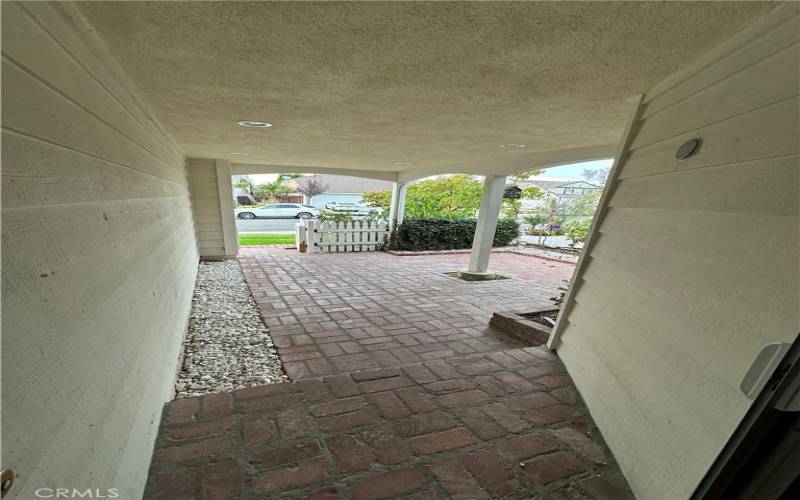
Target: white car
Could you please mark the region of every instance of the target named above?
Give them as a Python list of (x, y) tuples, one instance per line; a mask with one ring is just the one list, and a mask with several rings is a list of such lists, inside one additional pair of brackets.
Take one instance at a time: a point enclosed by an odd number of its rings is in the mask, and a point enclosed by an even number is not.
[(338, 202), (334, 201), (326, 204), (324, 208), (337, 212), (347, 212), (357, 216), (364, 216), (372, 214), (376, 214), (380, 212), (379, 209), (374, 208), (361, 204), (353, 202)]
[(278, 204), (270, 204), (259, 207), (249, 208), (239, 208), (235, 210), (236, 216), (240, 219), (273, 218), (293, 218), (308, 219), (319, 216), (321, 210), (309, 205), (284, 203)]

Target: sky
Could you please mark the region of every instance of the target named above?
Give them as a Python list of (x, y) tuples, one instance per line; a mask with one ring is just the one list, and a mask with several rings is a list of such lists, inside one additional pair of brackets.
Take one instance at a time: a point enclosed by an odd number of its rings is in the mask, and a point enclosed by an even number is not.
[[(583, 179), (583, 169), (589, 169), (610, 168), (614, 160), (608, 159), (606, 160), (601, 160), (571, 164), (546, 169), (541, 176), (564, 179), (575, 179), (579, 180)], [(260, 184), (272, 181), (277, 177), (277, 174), (259, 174), (255, 175), (250, 175), (251, 180), (256, 184)]]
[(610, 168), (613, 162), (612, 158), (611, 159), (601, 160), (578, 163), (545, 169), (542, 176), (548, 177), (568, 179), (574, 179), (583, 180), (583, 169), (591, 169)]

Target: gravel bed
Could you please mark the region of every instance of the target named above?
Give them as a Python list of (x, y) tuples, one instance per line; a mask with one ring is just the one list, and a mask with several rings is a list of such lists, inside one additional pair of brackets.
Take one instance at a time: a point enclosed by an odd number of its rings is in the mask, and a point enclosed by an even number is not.
[(516, 247), (506, 247), (502, 249), (502, 251), (524, 255), (529, 255), (547, 259), (571, 263), (577, 263), (579, 255), (575, 254), (562, 252), (555, 250), (529, 246), (520, 246)]
[(181, 398), (287, 381), (278, 354), (267, 329), (261, 318), (254, 300), (246, 283), (239, 262), (235, 260), (227, 260), (223, 262), (201, 262), (198, 271), (187, 335), (183, 345), (183, 361), (176, 385), (176, 397)]

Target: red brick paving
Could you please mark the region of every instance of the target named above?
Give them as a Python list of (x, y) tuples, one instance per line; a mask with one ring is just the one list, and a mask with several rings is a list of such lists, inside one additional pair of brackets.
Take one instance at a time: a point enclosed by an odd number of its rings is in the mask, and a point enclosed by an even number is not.
[(243, 252), (247, 277), (287, 364), (296, 363), (294, 382), (248, 388), (233, 392), (172, 401), (165, 409), (148, 481), (145, 499), (370, 499), (385, 498), (424, 499), (631, 499), (624, 480), (557, 357), (542, 347), (527, 347), (484, 326), (495, 308), (512, 309), (545, 303), (571, 269), (564, 265), (516, 255), (493, 255), (493, 267), (515, 279), (481, 284), (458, 282), (439, 273), (464, 267), (465, 256), (401, 257), (374, 254), (306, 256), (264, 250)]
[[(581, 403), (562, 404), (566, 391), (576, 398), (570, 381), (555, 389), (540, 380), (564, 372), (555, 356), (542, 347), (498, 351), (505, 355), (474, 354), (404, 366), (398, 369), (377, 369), (350, 375), (338, 375), (235, 391), (228, 406), (221, 394), (181, 400), (169, 403), (156, 446), (146, 498), (194, 499), (313, 498), (345, 499), (376, 498), (599, 498), (630, 498), (624, 480)], [(480, 381), (488, 386), (504, 389), (492, 392), (474, 388)], [(481, 365), (481, 375), (472, 375), (474, 365)], [(469, 403), (462, 406), (451, 403), (462, 398)], [(551, 367), (542, 371), (529, 369), (541, 365)]]
[(246, 279), (275, 343), (287, 373), (292, 380), (416, 363), (471, 353), (499, 351), (528, 344), (487, 326), (491, 315), (498, 310), (523, 310), (552, 305), (550, 298), (557, 294), (557, 288), (571, 276), (573, 265), (510, 253), (492, 254), (491, 268), (513, 279), (488, 282), (466, 282), (443, 273), (465, 269), (469, 255), (395, 256), (380, 252), (329, 254), (302, 254), (290, 250), (242, 248), (240, 259)]

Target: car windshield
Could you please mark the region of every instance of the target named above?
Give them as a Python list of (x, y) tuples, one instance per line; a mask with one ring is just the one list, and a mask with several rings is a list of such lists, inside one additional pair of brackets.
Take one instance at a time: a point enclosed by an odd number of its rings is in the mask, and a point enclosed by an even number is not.
[(351, 206), (355, 207), (359, 205), (355, 203), (345, 202), (339, 202), (338, 205), (345, 206)]

